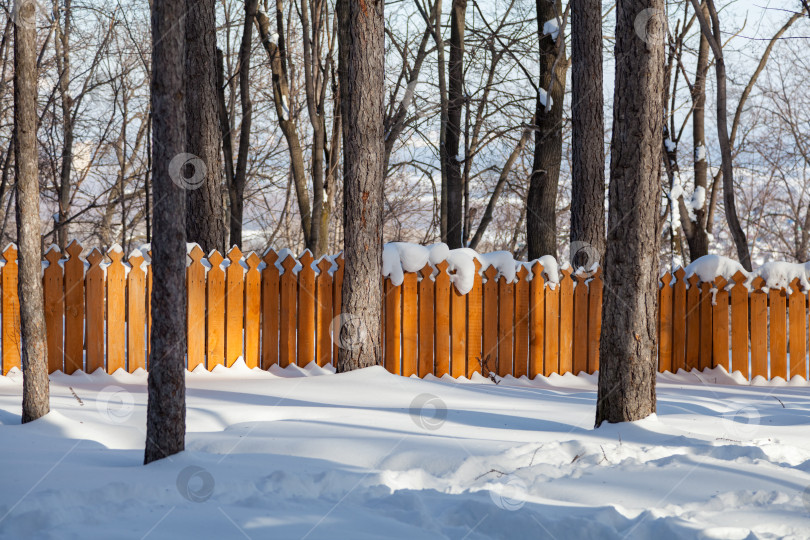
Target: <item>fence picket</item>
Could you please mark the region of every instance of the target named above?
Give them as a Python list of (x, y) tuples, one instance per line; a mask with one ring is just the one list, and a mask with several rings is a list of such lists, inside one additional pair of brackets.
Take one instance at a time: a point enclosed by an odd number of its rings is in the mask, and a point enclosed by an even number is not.
[(543, 276), (544, 269), (542, 264), (536, 261), (532, 267), (532, 278), (530, 282), (530, 311), (529, 334), (529, 377), (532, 379), (544, 373), (544, 333), (545, 311), (544, 303), (545, 283)]
[(279, 366), (283, 368), (296, 361), (296, 346), (297, 294), (297, 279), (293, 271), (296, 265), (296, 260), (289, 254), (281, 263), (284, 272), (280, 276), (280, 344)]
[(482, 371), (482, 376), (489, 377), (491, 373), (497, 373), (498, 341), (498, 292), (496, 279), (497, 271), (493, 266), (489, 266), (484, 273), (486, 280), (482, 285), (483, 295), (483, 312), (487, 313), (487, 317), (482, 317), (483, 337), (483, 350), (481, 359)]
[(687, 281), (689, 285), (686, 296), (686, 370), (690, 371), (698, 368), (699, 364), (700, 348), (700, 296), (699, 277), (694, 273)]
[(301, 269), (298, 275), (298, 325), (297, 330), (298, 336), (297, 365), (304, 367), (315, 359), (315, 273), (311, 263), (315, 260), (307, 248), (299, 258)]
[(789, 377), (792, 378), (798, 375), (807, 379), (806, 364), (807, 347), (806, 343), (807, 333), (806, 308), (806, 296), (800, 287), (798, 278), (795, 278), (791, 284), (791, 293), (789, 297), (790, 359)]
[(474, 276), (473, 287), (467, 296), (467, 369), (466, 376), (470, 379), (475, 372), (481, 373), (481, 362), (483, 330), (482, 322), (483, 312), (483, 300), (482, 277), (480, 273), (482, 265), (477, 259), (473, 260), (475, 269)]
[[(333, 275), (333, 318), (339, 317), (342, 312), (342, 289), (344, 270), (344, 259), (342, 253), (336, 259), (337, 268)], [(339, 336), (332, 335), (333, 347), (333, 364), (337, 366), (339, 343)], [(338, 331), (340, 325), (334, 325), (331, 331)]]
[(125, 348), (126, 332), (125, 287), (125, 275), (126, 271), (122, 261), (123, 253), (119, 246), (115, 246), (106, 253), (112, 263), (106, 268), (107, 278), (107, 295), (106, 312), (107, 322), (106, 326), (107, 338), (107, 371), (110, 375), (119, 369), (126, 370)]
[(419, 355), (418, 376), (423, 377), (427, 374), (434, 374), (434, 282), (432, 278), (433, 269), (428, 262), (419, 272), (421, 278), (418, 285), (419, 335)]
[(769, 378), (773, 378), (777, 376), (783, 379), (787, 378), (787, 344), (786, 340), (787, 326), (786, 314), (787, 304), (787, 298), (784, 289), (769, 289), (770, 308), (769, 313), (770, 322), (769, 326), (770, 332), (770, 369)]
[(467, 300), (466, 296), (459, 293), (455, 285), (450, 287), (450, 298), (451, 324), (450, 328), (451, 344), (451, 376), (458, 377), (466, 375), (466, 334), (467, 312)]
[(588, 329), (588, 294), (586, 282), (588, 276), (582, 273), (578, 273), (574, 276), (577, 281), (573, 291), (573, 366), (572, 373), (577, 374), (583, 372), (587, 372), (587, 355), (588, 341), (587, 337)]
[(211, 267), (207, 274), (206, 298), (207, 324), (207, 341), (206, 352), (208, 369), (213, 370), (215, 366), (224, 364), (225, 342), (225, 273), (221, 266), (225, 258), (217, 250), (213, 250), (208, 256), (208, 260)]
[(322, 258), (317, 266), (319, 273), (316, 279), (317, 298), (316, 307), (316, 355), (317, 365), (322, 367), (332, 362), (332, 344), (330, 334), (330, 328), (332, 324), (333, 298), (333, 279), (329, 272), (333, 263), (326, 258)]
[(713, 306), (712, 321), (712, 334), (711, 338), (712, 346), (712, 367), (722, 366), (727, 371), (729, 371), (729, 293), (725, 288), (728, 284), (727, 280), (720, 276), (714, 279), (714, 286), (717, 290), (715, 297), (715, 305)]
[(43, 273), (44, 313), (45, 317), (47, 346), (48, 372), (53, 373), (58, 370), (63, 370), (63, 327), (64, 305), (64, 290), (63, 271), (59, 263), (61, 256), (59, 249), (54, 246), (46, 253), (45, 258), (49, 264)]
[(437, 266), (438, 273), (435, 278), (434, 310), (435, 314), (434, 338), (435, 346), (435, 376), (440, 377), (448, 373), (450, 369), (450, 338), (448, 330), (450, 326), (450, 284), (446, 261), (441, 261)]
[(658, 327), (659, 335), (659, 372), (673, 371), (672, 362), (672, 309), (673, 291), (670, 283), (673, 277), (668, 271), (660, 278), (661, 284), (659, 291)]
[(513, 344), (514, 322), (514, 284), (510, 282), (502, 275), (498, 279), (499, 312), (498, 339), (498, 375), (502, 377), (514, 374), (513, 367)]
[(559, 340), (559, 360), (560, 364), (558, 373), (564, 373), (573, 371), (572, 353), (573, 349), (573, 281), (571, 277), (572, 269), (569, 267), (561, 270), (562, 276), (560, 283), (560, 302), (559, 315), (560, 319)]
[[(266, 371), (272, 365), (278, 363), (279, 345), (279, 271), (275, 264), (278, 259), (277, 253), (270, 248), (263, 257), (265, 267), (262, 271), (262, 325), (261, 368)], [(331, 311), (328, 316), (331, 318)]]
[(544, 375), (549, 376), (553, 373), (559, 373), (559, 313), (560, 287), (559, 283), (547, 282), (545, 290), (545, 336)]
[(402, 375), (408, 377), (417, 373), (418, 368), (418, 280), (417, 274), (412, 272), (405, 273), (402, 288)]
[(750, 296), (751, 336), (751, 377), (761, 376), (767, 379), (768, 374), (767, 355), (767, 330), (768, 326), (767, 321), (767, 294), (761, 290), (764, 285), (764, 280), (760, 277), (756, 277), (752, 283), (753, 291)]
[(589, 332), (588, 372), (593, 373), (599, 369), (599, 343), (601, 332), (602, 311), (601, 311), (603, 291), (602, 273), (601, 268), (597, 268), (589, 282), (589, 321), (588, 334)]
[(104, 369), (104, 303), (105, 293), (104, 272), (100, 265), (102, 256), (98, 249), (94, 248), (86, 258), (90, 265), (86, 273), (86, 332), (87, 342), (86, 346), (87, 356), (87, 373), (93, 373), (99, 368)]
[(225, 366), (230, 367), (243, 353), (244, 300), (244, 268), (241, 263), (242, 251), (235, 245), (227, 254), (230, 263), (226, 270), (226, 293), (225, 297), (226, 307), (225, 334)]
[(738, 271), (733, 277), (734, 285), (730, 291), (731, 305), (731, 330), (732, 334), (731, 345), (732, 352), (731, 361), (731, 369), (740, 372), (745, 378), (749, 379), (749, 294), (745, 285), (746, 277), (743, 273)]
[(245, 363), (250, 368), (259, 367), (261, 308), (261, 275), (258, 269), (261, 260), (256, 253), (252, 252), (246, 259), (248, 270), (245, 275), (244, 294), (244, 303), (245, 309), (244, 321)]
[(205, 269), (201, 261), (205, 254), (196, 243), (188, 254), (191, 260), (186, 269), (187, 302), (186, 319), (187, 345), (187, 368), (191, 371), (201, 364), (205, 366)]
[[(130, 374), (137, 369), (146, 369), (146, 353), (145, 340), (146, 320), (145, 273), (142, 267), (144, 260), (140, 253), (136, 251), (128, 258), (131, 268), (127, 277), (127, 296), (126, 300), (127, 314), (127, 361)], [(204, 326), (204, 310), (202, 316)]]
[(401, 374), (401, 344), (400, 340), (401, 334), (401, 324), (402, 306), (401, 302), (402, 286), (393, 284), (390, 279), (385, 278), (385, 297), (384, 301), (385, 313), (385, 329), (384, 366), (390, 373), (397, 374)]
[(530, 287), (528, 277), (529, 273), (525, 266), (521, 265), (517, 273), (517, 279), (514, 285), (514, 377), (519, 378), (528, 375), (529, 316)]
[(686, 289), (685, 270), (679, 267), (675, 272), (676, 281), (673, 287), (673, 345), (672, 372), (677, 373), (679, 369), (686, 369), (686, 341), (687, 337), (686, 326)]
[(66, 250), (69, 257), (64, 266), (65, 294), (65, 327), (64, 350), (65, 356), (64, 361), (66, 374), (71, 374), (78, 370), (84, 370), (84, 322), (85, 318), (84, 299), (84, 263), (80, 257), (82, 251), (81, 247), (75, 240), (69, 244)]
[(699, 369), (701, 370), (712, 367), (712, 303), (711, 283), (705, 282), (700, 285), (700, 311), (699, 354)]

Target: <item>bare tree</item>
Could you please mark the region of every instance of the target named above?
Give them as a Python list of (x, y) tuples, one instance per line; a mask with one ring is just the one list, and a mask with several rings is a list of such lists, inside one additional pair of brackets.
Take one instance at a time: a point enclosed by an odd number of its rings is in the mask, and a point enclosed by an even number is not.
[(339, 67), (344, 146), (344, 241), (345, 275), (342, 296), (343, 312), (354, 318), (341, 327), (341, 341), (354, 331), (352, 338), (344, 340), (355, 345), (339, 349), (337, 370), (347, 371), (381, 363), (380, 334), (382, 293), (380, 285), (382, 246), (384, 126), (383, 117), (384, 82), (384, 0), (368, 0), (364, 3), (347, 0), (338, 0), (337, 7), (339, 31)]
[(572, 167), (571, 190), (571, 226), (570, 237), (572, 248), (570, 256), (574, 265), (586, 264), (589, 257), (596, 256), (597, 260), (590, 262), (601, 262), (605, 247), (605, 235), (604, 202), (605, 198), (603, 133), (604, 129), (603, 106), (601, 0), (572, 0)]
[(534, 160), (528, 198), (527, 227), (528, 255), (531, 260), (547, 254), (557, 255), (556, 235), (556, 206), (562, 156), (563, 106), (568, 61), (565, 50), (564, 32), (567, 13), (563, 14), (560, 0), (536, 0), (538, 33), (542, 36), (539, 43), (540, 87), (537, 92), (535, 117), (537, 124), (535, 135)]
[[(33, 421), (47, 414), (49, 410), (49, 389), (43, 291), (41, 276), (41, 240), (39, 216), (39, 186), (38, 171), (37, 116), (36, 1), (21, 1), (15, 2), (14, 51), (14, 115), (15, 143), (14, 147), (17, 194), (17, 230), (19, 250), (18, 291), (20, 302), (20, 318), (22, 345), (23, 389), (22, 412), (22, 423)], [(13, 346), (7, 342), (3, 346)]]
[[(638, 420), (656, 412), (655, 384), (657, 356), (656, 308), (657, 304), (661, 150), (665, 20), (663, 0), (624, 0), (617, 3), (616, 24), (616, 70), (614, 96), (613, 138), (611, 148), (608, 231), (604, 278), (605, 292), (603, 303), (596, 424)], [(634, 24), (639, 13), (647, 14), (645, 39), (636, 33)]]
[(181, 22), (185, 12), (185, 2), (181, 0), (154, 0), (152, 6), (152, 32), (153, 38), (151, 100), (153, 113), (152, 128), (153, 137), (154, 237), (152, 244), (152, 267), (154, 276), (151, 303), (152, 325), (149, 365), (147, 421), (145, 464), (174, 454), (184, 449), (185, 427), (185, 357), (186, 349), (185, 316), (186, 297), (185, 278), (186, 247), (185, 222), (186, 195), (179, 182), (173, 181), (182, 174), (180, 168), (185, 164), (176, 158), (185, 153), (185, 103), (184, 99), (185, 61), (184, 26)]
[(198, 243), (206, 253), (216, 249), (225, 252), (225, 229), (221, 186), (220, 141), (216, 79), (216, 0), (186, 0), (185, 30), (186, 34), (186, 47), (185, 56), (187, 80), (186, 89), (186, 126), (187, 152), (193, 156), (188, 163), (183, 176), (188, 179), (186, 223), (187, 241)]

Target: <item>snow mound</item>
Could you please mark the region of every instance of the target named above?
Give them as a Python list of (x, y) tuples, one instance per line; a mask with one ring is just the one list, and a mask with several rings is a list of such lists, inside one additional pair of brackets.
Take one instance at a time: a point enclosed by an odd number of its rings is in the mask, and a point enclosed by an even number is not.
[(802, 290), (807, 291), (810, 287), (808, 280), (807, 271), (809, 263), (802, 264), (798, 263), (780, 262), (769, 262), (760, 267), (756, 273), (765, 280), (766, 287), (774, 289), (789, 289), (791, 282), (795, 279), (799, 279), (799, 284)]
[(730, 282), (734, 274), (739, 271), (748, 277), (749, 273), (745, 271), (741, 264), (729, 258), (718, 255), (710, 254), (699, 258), (688, 265), (685, 269), (687, 279), (693, 275), (697, 275), (701, 282), (709, 282), (720, 276)]

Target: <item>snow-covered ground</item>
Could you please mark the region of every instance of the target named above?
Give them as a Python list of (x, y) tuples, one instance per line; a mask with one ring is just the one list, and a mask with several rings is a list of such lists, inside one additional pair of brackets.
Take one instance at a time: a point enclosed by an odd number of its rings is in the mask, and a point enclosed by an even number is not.
[(503, 381), (400, 378), (376, 367), (338, 376), (318, 367), (252, 371), (242, 365), (188, 374), (187, 451), (147, 467), (142, 466), (146, 404), (146, 373), (51, 375), (51, 413), (33, 424), (19, 426), (21, 375), (16, 371), (0, 380), (0, 538), (305, 538), (309, 539), (422, 538), (607, 539), (616, 538), (810, 538), (810, 387), (803, 385), (740, 386), (720, 370), (658, 377), (658, 416), (634, 423), (593, 429), (596, 377), (554, 376), (533, 381), (509, 379)]

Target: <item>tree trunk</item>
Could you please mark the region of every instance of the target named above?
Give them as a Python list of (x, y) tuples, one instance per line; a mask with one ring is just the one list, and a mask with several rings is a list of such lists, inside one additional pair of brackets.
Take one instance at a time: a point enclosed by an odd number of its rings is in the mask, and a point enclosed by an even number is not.
[[(560, 34), (556, 40), (551, 34), (543, 35), (545, 22), (562, 20), (561, 1), (536, 0), (538, 32), (542, 36), (539, 43), (540, 89), (537, 96), (535, 116), (537, 123), (535, 134), (535, 144), (533, 166), (528, 195), (527, 230), (528, 256), (530, 260), (549, 254), (556, 257), (556, 203), (562, 154), (562, 119), (566, 72), (568, 67), (561, 25)], [(551, 107), (546, 106), (547, 95), (551, 97)]]
[(249, 141), (252, 118), (252, 102), (250, 96), (250, 86), (249, 82), (253, 24), (257, 11), (258, 0), (247, 0), (245, 4), (245, 20), (239, 54), (239, 76), (240, 100), (242, 115), (237, 161), (234, 177), (229, 187), (230, 209), (230, 246), (242, 246), (242, 226), (244, 203), (244, 192), (246, 184), (247, 162), (247, 154), (249, 150)]
[(602, 51), (601, 0), (573, 0), (572, 5), (572, 167), (571, 204), (571, 263), (576, 267), (602, 262), (605, 248), (605, 226), (604, 203), (605, 196), (604, 161), (604, 138)]
[(184, 26), (181, 22), (186, 10), (184, 0), (153, 0), (151, 21), (153, 38), (151, 95), (153, 148), (154, 237), (152, 245), (153, 288), (151, 298), (151, 348), (149, 362), (147, 424), (144, 464), (175, 454), (184, 449), (185, 423), (185, 357), (186, 349), (185, 316), (186, 297), (185, 276), (186, 247), (185, 222), (186, 194), (172, 177), (183, 173), (169, 167), (175, 157), (185, 152), (185, 117)]
[(340, 345), (337, 370), (343, 372), (381, 363), (381, 313), (382, 295), (381, 282), (382, 244), (384, 131), (383, 120), (384, 76), (384, 0), (366, 0), (362, 2), (338, 0), (337, 6), (339, 25), (339, 66), (344, 148), (344, 243), (345, 275), (342, 294), (343, 320), (340, 331)]
[(596, 424), (638, 420), (656, 412), (655, 384), (657, 357), (656, 308), (657, 304), (660, 230), (660, 170), (662, 146), (665, 18), (655, 14), (647, 22), (646, 39), (641, 39), (633, 27), (638, 13), (664, 14), (664, 0), (624, 0), (617, 3), (616, 23), (614, 113), (609, 192), (609, 218), (604, 271), (605, 292), (603, 303)]
[[(41, 265), (42, 260), (39, 209), (38, 149), (37, 138), (37, 88), (35, 2), (19, 2), (18, 22), (14, 27), (14, 92), (15, 166), (17, 190), (17, 218), (19, 254), (18, 285), (22, 347), (23, 390), (22, 409), (22, 424), (38, 419), (49, 412), (49, 388)], [(9, 343), (3, 343), (7, 347), (14, 346)]]
[(461, 114), (465, 103), (464, 88), (464, 37), (467, 0), (453, 0), (451, 11), (451, 24), (450, 51), (448, 65), (448, 80), (447, 119), (444, 142), (445, 150), (442, 155), (442, 166), (445, 170), (446, 184), (446, 242), (450, 249), (462, 248), (463, 216), (462, 196), (463, 186), (459, 156), (461, 129)]
[(225, 227), (223, 213), (221, 185), (220, 140), (216, 79), (216, 12), (214, 0), (186, 0), (185, 31), (186, 35), (185, 67), (188, 78), (186, 88), (186, 129), (187, 151), (201, 161), (187, 170), (185, 177), (197, 181), (189, 182), (187, 191), (186, 232), (188, 242), (197, 242), (207, 254), (214, 248), (224, 253), (225, 245)]

